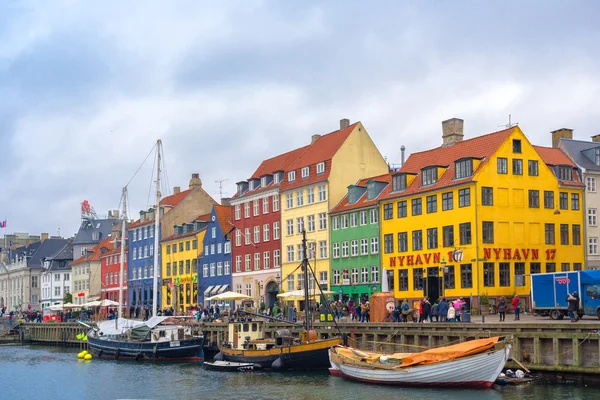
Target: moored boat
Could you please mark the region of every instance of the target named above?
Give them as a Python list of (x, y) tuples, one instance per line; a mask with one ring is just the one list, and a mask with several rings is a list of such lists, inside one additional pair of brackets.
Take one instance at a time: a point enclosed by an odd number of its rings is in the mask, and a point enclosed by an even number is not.
[(489, 388), (497, 379), (510, 356), (511, 345), (503, 338), (495, 337), (475, 340), (455, 345), (436, 348), (418, 353), (398, 353), (389, 355), (373, 352), (367, 352), (347, 347), (338, 347), (331, 349), (329, 353), (331, 365), (330, 374), (347, 379), (379, 384), (418, 386), (463, 387)]
[(205, 362), (203, 367), (207, 370), (212, 370), (230, 372), (251, 372), (254, 368), (254, 364), (250, 363), (242, 363), (222, 361), (216, 361), (212, 362)]

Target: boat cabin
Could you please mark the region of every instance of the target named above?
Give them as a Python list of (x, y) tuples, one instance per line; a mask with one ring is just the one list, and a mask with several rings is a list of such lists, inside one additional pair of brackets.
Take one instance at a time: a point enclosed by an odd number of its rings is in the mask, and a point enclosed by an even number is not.
[(267, 350), (276, 347), (289, 346), (295, 341), (288, 329), (282, 329), (277, 331), (274, 339), (269, 338), (265, 338), (264, 327), (264, 321), (247, 321), (243, 322), (230, 323), (228, 329), (228, 341), (231, 348), (242, 350)]
[(167, 342), (178, 341), (182, 340), (189, 339), (193, 336), (192, 333), (191, 327), (178, 325), (160, 325), (151, 330), (151, 343)]

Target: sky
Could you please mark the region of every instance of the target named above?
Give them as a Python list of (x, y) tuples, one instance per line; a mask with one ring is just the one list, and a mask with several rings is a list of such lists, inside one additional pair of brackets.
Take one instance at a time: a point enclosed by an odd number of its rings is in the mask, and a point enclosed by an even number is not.
[(153, 147), (158, 139), (163, 141), (165, 167), (163, 194), (167, 196), (175, 185), (186, 189), (192, 173), (199, 173), (205, 189), (218, 201), (221, 179), (225, 198), (234, 194), (236, 181), (247, 179), (263, 160), (310, 143), (311, 135), (335, 131), (341, 118), (362, 122), (381, 152), (392, 164), (400, 161), (400, 145), (406, 146), (407, 155), (441, 145), (441, 121), (454, 117), (464, 119), (465, 139), (501, 129), (508, 121), (517, 122), (533, 144), (551, 146), (550, 131), (564, 127), (575, 129), (575, 138), (585, 140), (600, 132), (598, 113), (600, 102), (600, 24), (600, 3), (592, 1), (352, 1), (151, 1), (101, 1), (57, 0), (49, 1), (0, 1), (0, 220), (7, 219), (6, 233), (21, 232), (74, 235), (80, 223), (80, 203), (87, 199), (100, 217), (119, 207), (122, 188), (128, 184), (128, 208), (132, 217), (153, 204)]

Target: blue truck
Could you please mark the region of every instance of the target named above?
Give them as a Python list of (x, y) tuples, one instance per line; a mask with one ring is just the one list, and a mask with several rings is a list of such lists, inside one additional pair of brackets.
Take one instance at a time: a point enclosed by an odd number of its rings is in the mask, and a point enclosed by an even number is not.
[(531, 295), (533, 312), (539, 315), (548, 316), (552, 319), (562, 320), (568, 313), (567, 295), (576, 291), (579, 295), (580, 299), (578, 314), (580, 318), (585, 315), (598, 317), (600, 320), (600, 271), (582, 271), (543, 273), (531, 275)]

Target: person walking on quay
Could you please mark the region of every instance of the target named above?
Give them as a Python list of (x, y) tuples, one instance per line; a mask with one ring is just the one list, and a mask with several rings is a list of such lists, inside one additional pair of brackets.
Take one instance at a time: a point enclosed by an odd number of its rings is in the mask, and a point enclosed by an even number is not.
[(340, 321), (343, 315), (343, 304), (341, 300), (338, 300), (338, 302), (336, 304), (337, 317), (338, 321)]
[(361, 321), (359, 322), (367, 322), (367, 316), (368, 304), (364, 299), (360, 307), (361, 315)]
[(432, 307), (431, 312), (431, 318), (430, 316), (432, 323), (433, 321), (434, 317), (436, 322), (439, 322), (439, 306), (438, 301), (435, 301), (435, 302)]
[(500, 322), (504, 322), (505, 320), (506, 304), (506, 300), (504, 296), (502, 296), (499, 301), (498, 306), (498, 311), (500, 319), (499, 323)]
[(407, 299), (404, 299), (404, 300), (402, 304), (402, 322), (408, 323), (408, 316), (410, 313), (410, 306)]
[(568, 303), (568, 312), (569, 316), (571, 319), (571, 323), (576, 322), (580, 319), (577, 313), (579, 306), (579, 297), (577, 292), (576, 291), (571, 294), (568, 294), (566, 299)]
[(430, 312), (431, 314), (431, 305), (427, 298), (425, 296), (421, 302), (421, 317), (420, 322), (426, 322), (428, 319), (430, 323), (431, 321), (431, 317)]
[(449, 322), (455, 322), (455, 309), (452, 303), (449, 303), (449, 306), (447, 316)]
[(444, 298), (443, 297), (441, 301), (440, 301), (438, 313), (439, 313), (441, 323), (442, 322), (446, 322), (447, 320), (448, 308), (448, 303), (446, 299)]
[(515, 295), (511, 303), (513, 308), (514, 314), (514, 320), (520, 320), (520, 316), (519, 299), (518, 295)]
[(135, 307), (132, 305), (131, 307), (130, 305), (129, 312), (129, 318), (134, 318), (135, 311)]

